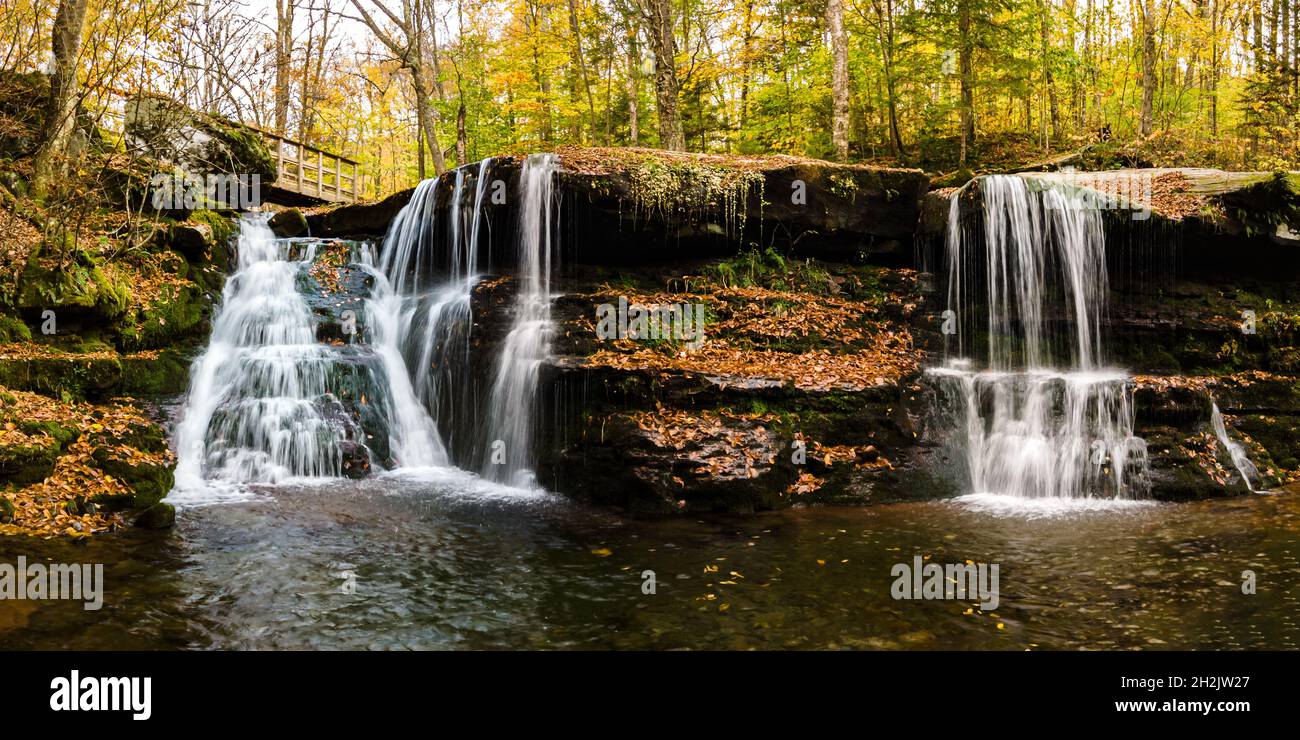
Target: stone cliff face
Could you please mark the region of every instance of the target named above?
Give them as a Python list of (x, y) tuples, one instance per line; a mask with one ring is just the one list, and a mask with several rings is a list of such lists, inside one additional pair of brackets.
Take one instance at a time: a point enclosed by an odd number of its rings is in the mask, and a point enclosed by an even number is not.
[[(940, 462), (931, 387), (921, 371), (941, 352), (942, 235), (955, 189), (930, 191), (921, 172), (849, 166), (791, 158), (682, 155), (636, 150), (559, 151), (560, 265), (555, 278), (553, 358), (542, 374), (538, 471), (542, 483), (571, 495), (637, 512), (748, 511), (804, 504), (878, 501), (957, 494), (961, 484), (934, 473)], [(1267, 486), (1297, 476), (1297, 329), (1299, 318), (1294, 182), (1271, 175), (1193, 171), (1142, 171), (1150, 186), (1151, 218), (1135, 219), (1123, 209), (1108, 214), (1107, 237), (1112, 298), (1104, 329), (1109, 360), (1135, 373), (1137, 426), (1151, 453), (1154, 496), (1173, 500), (1244, 491), (1210, 423), (1211, 400), (1219, 403), (1231, 438), (1246, 447)], [(471, 365), (484, 370), (503, 339), (513, 292), (510, 207), (487, 206), (492, 274), (476, 293)], [(315, 236), (378, 235), (410, 196), (405, 192), (375, 206), (357, 205), (306, 216), (307, 226)], [(502, 157), (491, 170), (507, 194), (515, 194), (520, 161)], [(672, 317), (702, 315), (703, 337), (673, 335)], [(664, 320), (636, 325), (635, 312)], [(978, 199), (978, 188), (965, 188), (960, 196)]]

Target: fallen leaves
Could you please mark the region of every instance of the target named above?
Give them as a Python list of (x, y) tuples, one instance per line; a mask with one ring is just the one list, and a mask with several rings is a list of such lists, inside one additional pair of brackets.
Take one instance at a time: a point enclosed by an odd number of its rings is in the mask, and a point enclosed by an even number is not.
[(169, 467), (175, 463), (171, 451), (147, 452), (130, 444), (144, 430), (155, 425), (132, 405), (132, 399), (121, 399), (106, 405), (59, 401), (33, 393), (0, 389), (0, 447), (24, 447), (36, 443), (47, 448), (59, 446), (51, 432), (56, 427), (73, 438), (59, 450), (52, 474), (40, 482), (15, 490), (0, 490), (0, 494), (14, 504), (14, 521), (0, 524), (0, 534), (20, 534), (45, 537), (62, 536), (78, 537), (116, 529), (124, 523), (120, 514), (101, 509), (94, 501), (103, 497), (131, 497), (135, 491), (126, 483), (102, 471), (106, 462), (127, 467), (144, 466)]

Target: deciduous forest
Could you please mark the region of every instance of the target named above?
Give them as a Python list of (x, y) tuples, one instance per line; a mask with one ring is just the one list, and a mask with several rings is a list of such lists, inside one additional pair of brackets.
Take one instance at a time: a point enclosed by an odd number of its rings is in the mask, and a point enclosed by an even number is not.
[(492, 154), (573, 144), (631, 146), (727, 153), (789, 153), (836, 160), (905, 164), (943, 173), (992, 163), (1037, 161), (1093, 143), (1131, 163), (1270, 169), (1294, 166), (1300, 154), (1297, 120), (1300, 10), (1292, 0), (533, 0), (267, 0), (255, 2), (156, 0), (6, 0), (0, 23), (0, 70), (77, 69), (70, 93), (92, 111), (112, 114), (118, 98), (148, 91), (360, 160), (369, 193), (391, 192), (427, 174)]

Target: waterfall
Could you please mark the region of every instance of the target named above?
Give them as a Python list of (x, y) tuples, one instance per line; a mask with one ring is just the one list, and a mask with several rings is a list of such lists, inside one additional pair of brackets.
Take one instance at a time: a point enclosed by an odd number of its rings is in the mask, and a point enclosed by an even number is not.
[[(487, 250), (481, 250), (492, 159), (420, 183), (387, 232), (379, 258), (369, 245), (314, 239), (275, 239), (264, 215), (248, 215), (241, 221), (238, 268), (227, 282), (208, 348), (193, 364), (189, 394), (178, 430), (177, 492), (211, 489), (214, 482), (240, 485), (355, 475), (372, 468), (429, 468), (449, 465), (453, 460), (481, 464), (485, 479), (532, 488), (533, 433), (539, 370), (549, 355), (551, 274), (555, 262), (553, 178), (558, 163), (552, 154), (528, 156), (521, 170), (518, 203), (517, 265), (509, 328), (495, 358), (486, 400), (479, 402), (472, 359), (473, 297)], [(339, 296), (317, 284), (317, 268), (350, 282)], [(336, 252), (322, 259), (324, 247), (349, 250), (341, 265)]]
[(550, 154), (534, 154), (527, 158), (521, 171), (516, 287), (513, 321), (497, 360), (495, 375), (488, 401), (488, 446), (483, 471), (485, 476), (497, 481), (523, 486), (532, 485), (532, 439), (539, 371), (549, 352), (551, 291), (550, 280), (553, 263), (553, 178), (556, 168), (556, 157)]
[(1250, 460), (1244, 448), (1239, 444), (1231, 440), (1228, 435), (1225, 423), (1217, 402), (1211, 400), (1211, 426), (1218, 441), (1228, 453), (1234, 466), (1249, 491), (1254, 492), (1252, 477), (1258, 477), (1258, 469)]
[[(493, 159), (479, 161), (471, 176), (466, 166), (444, 176), (452, 180), (449, 203), (439, 204), (439, 194), (444, 178), (427, 179), (418, 185), (409, 204), (397, 215), (385, 238), (382, 258), (376, 267), (393, 289), (392, 302), (383, 309), (396, 325), (400, 340), (400, 348), (417, 400), (446, 437), (446, 458), (461, 460), (473, 458), (474, 435), (467, 433), (457, 440), (456, 432), (471, 427), (476, 416), (471, 361), (472, 300), (474, 287), (479, 282), (485, 201)], [(444, 223), (439, 222), (440, 207), (448, 212)], [(472, 203), (465, 209), (472, 192)]]
[(265, 216), (253, 215), (242, 220), (238, 244), (238, 269), (227, 281), (208, 347), (193, 365), (187, 406), (177, 430), (178, 464), (176, 474), (178, 488), (200, 488), (205, 477), (237, 482), (275, 482), (292, 476), (319, 477), (339, 474), (343, 431), (332, 426), (312, 400), (326, 395), (327, 350), (316, 343), (311, 311), (295, 287), (296, 274), (313, 255), (312, 244), (306, 243), (300, 260), (290, 259), (290, 244), (274, 240)]
[[(954, 430), (973, 492), (1022, 499), (1142, 498), (1146, 488), (1147, 458), (1145, 442), (1134, 435), (1133, 382), (1125, 372), (1102, 366), (1101, 322), (1108, 295), (1103, 221), (1095, 205), (1063, 190), (1033, 186), (1016, 176), (987, 176), (977, 181), (983, 198), (983, 232), (968, 233), (961, 224), (960, 193), (953, 199), (948, 224), (948, 307), (945, 333), (957, 333), (957, 354), (930, 371), (954, 420)], [(984, 367), (973, 357), (983, 338)], [(1070, 326), (1066, 332), (1052, 330), (1058, 323)], [(983, 322), (976, 306), (983, 301)]]
[(435, 465), (445, 460), (434, 427), (413, 395), (397, 346), (400, 335), (386, 308), (393, 302), (393, 290), (382, 274), (377, 274), (365, 303), (366, 327), (347, 341), (317, 337), (332, 325), (345, 334), (356, 313), (337, 309), (338, 299), (313, 294), (309, 272), (324, 246), (347, 251), (345, 259), (363, 270), (374, 261), (369, 246), (315, 239), (276, 239), (268, 226), (268, 214), (248, 214), (241, 219), (236, 270), (227, 281), (206, 350), (192, 364), (190, 386), (176, 433), (178, 460), (173, 500), (183, 504), (204, 503), (214, 491), (242, 495), (242, 485), (365, 474), (374, 465)]

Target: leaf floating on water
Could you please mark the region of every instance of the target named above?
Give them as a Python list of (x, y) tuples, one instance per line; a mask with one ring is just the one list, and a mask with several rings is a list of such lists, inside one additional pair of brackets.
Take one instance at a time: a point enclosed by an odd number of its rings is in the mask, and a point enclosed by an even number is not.
[(612, 551), (608, 548), (604, 547), (596, 548), (591, 550), (591, 554), (595, 555), (599, 557), (608, 557), (612, 555)]

